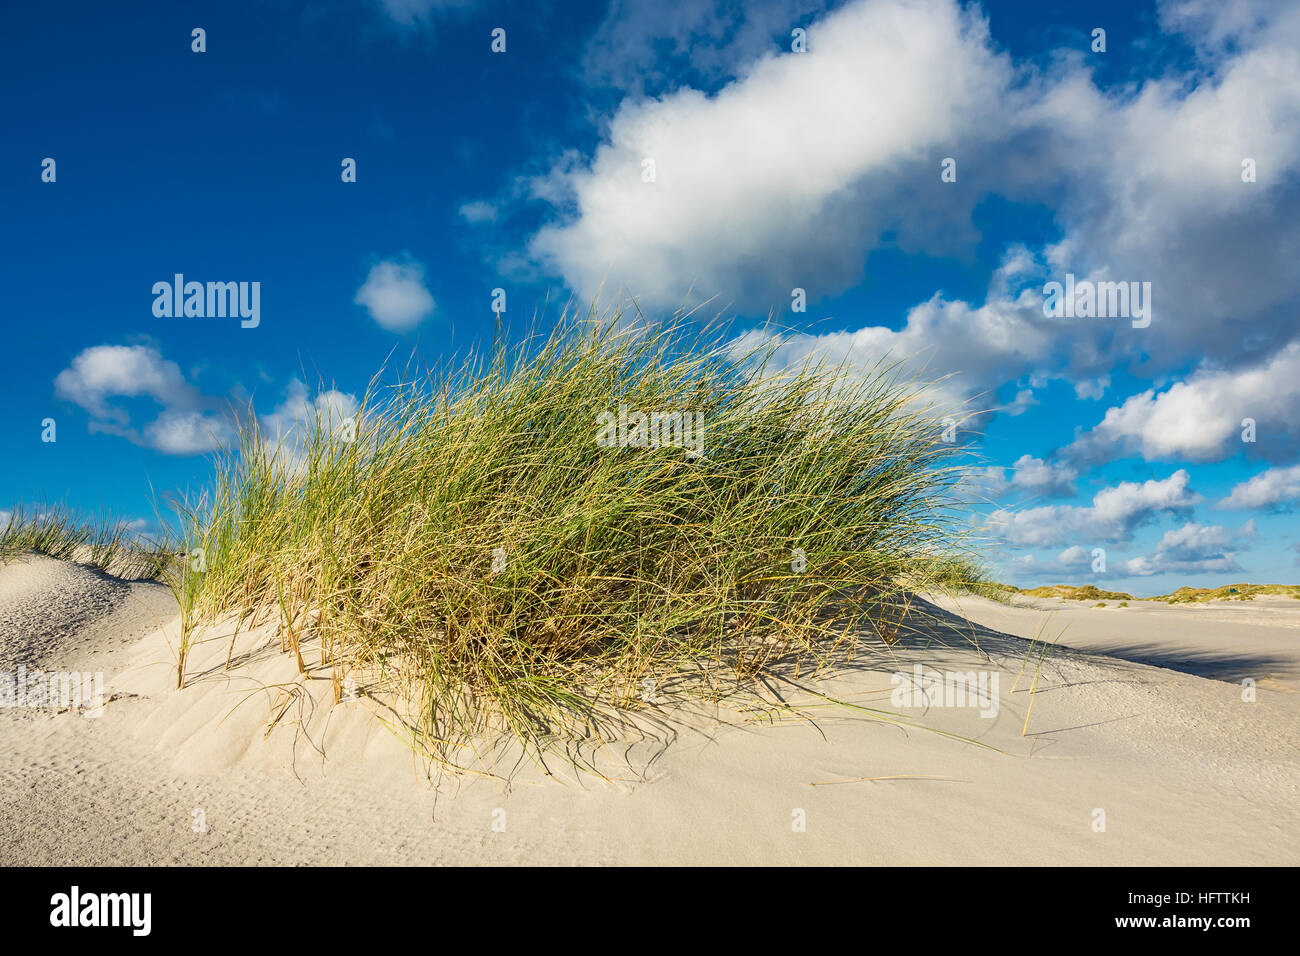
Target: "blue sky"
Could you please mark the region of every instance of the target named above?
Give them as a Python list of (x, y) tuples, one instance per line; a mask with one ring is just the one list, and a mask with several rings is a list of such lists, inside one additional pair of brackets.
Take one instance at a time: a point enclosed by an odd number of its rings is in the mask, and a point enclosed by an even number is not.
[[(1149, 594), (1183, 584), (1295, 580), (1300, 526), (1290, 508), (1300, 496), (1300, 229), (1300, 12), (1287, 2), (956, 3), (951, 0), (791, 1), (573, 4), (346, 0), (277, 3), (136, 3), (130, 12), (84, 3), (5, 9), (0, 39), (5, 147), (0, 153), (5, 322), (0, 510), (45, 498), (151, 521), (154, 497), (205, 483), (210, 449), (249, 402), (268, 425), (291, 421), (323, 386), (327, 401), (348, 405), (390, 355), (416, 347), (429, 364), (492, 335), (492, 289), (506, 290), (505, 324), (522, 331), (550, 296), (544, 325), (568, 297), (634, 295), (649, 313), (668, 314), (692, 292), (750, 342), (771, 313), (784, 329), (777, 354), (790, 363), (828, 355), (867, 368), (885, 353), (938, 380), (937, 398), (978, 410), (961, 437), (977, 442), (982, 469), (973, 510), (1001, 578), (1023, 585), (1089, 581)], [(1043, 285), (1069, 273), (1081, 280), (1150, 283), (1150, 325), (1119, 317), (1045, 317)], [(180, 273), (190, 281), (259, 282), (260, 320), (155, 316), (153, 285)], [(356, 159), (356, 182), (342, 181), (343, 159)], [(807, 311), (792, 312), (793, 289), (805, 290)], [(792, 51), (794, 29), (806, 31), (806, 53)], [(54, 419), (57, 441), (42, 441), (43, 420)], [(505, 30), (505, 52), (492, 52), (494, 29)], [(205, 52), (192, 50), (194, 28), (205, 30)], [(1106, 571), (1093, 571), (1095, 548), (1105, 549)]]

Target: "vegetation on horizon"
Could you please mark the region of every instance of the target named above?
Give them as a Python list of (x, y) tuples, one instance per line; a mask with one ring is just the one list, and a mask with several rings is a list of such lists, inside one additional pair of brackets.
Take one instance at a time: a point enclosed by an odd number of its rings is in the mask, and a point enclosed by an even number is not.
[(0, 561), (8, 561), (26, 553), (35, 553), (58, 559), (75, 561), (127, 580), (154, 580), (163, 578), (165, 565), (171, 560), (165, 545), (153, 542), (135, 533), (125, 521), (106, 515), (95, 517), (85, 516), (62, 504), (44, 505), (31, 509), (19, 504), (13, 508), (0, 528)]
[(1300, 599), (1300, 585), (1262, 585), (1239, 583), (1210, 588), (1181, 587), (1168, 594), (1143, 598), (1134, 596), (1125, 592), (1102, 590), (1093, 585), (1076, 586), (1072, 585), (1055, 585), (1026, 589), (1021, 589), (1006, 585), (990, 584), (985, 586), (1033, 597), (1045, 597), (1081, 601), (1109, 600), (1163, 602), (1170, 604), (1201, 603), (1218, 600), (1231, 601), (1247, 601), (1259, 596), (1279, 596)]
[(1103, 590), (1093, 585), (1078, 586), (1068, 585), (1053, 585), (1027, 589), (1013, 589), (1018, 593), (1033, 597), (1054, 597), (1070, 600), (1088, 601), (1111, 600), (1135, 600), (1133, 596), (1124, 592)]
[(1241, 601), (1252, 600), (1258, 596), (1280, 596), (1300, 599), (1300, 585), (1261, 585), (1240, 583), (1212, 588), (1203, 588), (1181, 587), (1169, 594), (1152, 598), (1149, 600), (1161, 600), (1171, 604), (1182, 603), (1202, 603), (1215, 600)]

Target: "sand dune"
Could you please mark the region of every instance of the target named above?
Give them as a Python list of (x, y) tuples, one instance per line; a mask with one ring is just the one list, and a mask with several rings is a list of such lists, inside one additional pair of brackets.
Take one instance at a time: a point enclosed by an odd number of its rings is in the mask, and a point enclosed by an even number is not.
[(951, 610), (964, 613), (992, 628), (1030, 638), (1045, 620), (1054, 639), (1071, 647), (1220, 680), (1239, 682), (1248, 677), (1272, 689), (1300, 690), (1300, 602), (1286, 598), (1257, 598), (1253, 600), (1170, 605), (1159, 602), (1134, 601), (1122, 609), (1113, 600), (1098, 608), (1094, 602), (1016, 597), (1010, 606), (974, 599), (939, 602)]
[[(158, 585), (113, 581), (79, 566), (35, 557), (0, 567), (0, 670), (104, 671), (106, 704), (96, 719), (70, 709), (15, 707), (0, 710), (0, 863), (21, 864), (717, 863), (996, 864), (1235, 864), (1299, 862), (1295, 806), (1300, 781), (1299, 602), (1197, 607), (1088, 608), (1057, 601), (919, 603), (899, 644), (876, 647), (831, 677), (786, 684), (779, 693), (803, 712), (769, 720), (741, 710), (677, 709), (641, 722), (639, 732), (588, 749), (612, 780), (573, 771), (559, 757), (538, 768), (507, 746), (467, 761), (482, 773), (432, 773), (382, 722), (383, 704), (364, 696), (335, 704), (330, 680), (304, 679), (267, 630), (208, 629), (192, 654), (187, 688), (175, 690), (176, 606)], [(923, 707), (891, 704), (895, 675), (920, 664), (925, 672), (997, 674), (996, 704)], [(1041, 633), (1060, 640), (1045, 659), (1030, 705), (1037, 659), (1026, 639)], [(900, 715), (902, 725), (824, 701), (827, 697)], [(1242, 678), (1257, 680), (1257, 700), (1243, 701)]]

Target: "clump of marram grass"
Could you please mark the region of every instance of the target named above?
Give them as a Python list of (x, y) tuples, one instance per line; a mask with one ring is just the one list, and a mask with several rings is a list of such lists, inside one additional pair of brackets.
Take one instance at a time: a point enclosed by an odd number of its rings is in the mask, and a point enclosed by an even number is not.
[(1008, 605), (1017, 589), (1013, 586), (995, 582), (980, 560), (961, 553), (937, 556), (921, 568), (915, 581), (909, 583), (912, 589), (923, 593), (933, 591), (956, 595), (971, 594)]
[(1157, 596), (1149, 599), (1155, 601), (1164, 601), (1169, 604), (1202, 603), (1219, 600), (1230, 601), (1252, 601), (1258, 596), (1274, 596), (1300, 598), (1300, 586), (1292, 585), (1258, 585), (1246, 583), (1233, 584), (1213, 588), (1196, 588), (1184, 586), (1169, 594)]
[(1019, 593), (1033, 597), (1052, 597), (1080, 601), (1104, 599), (1105, 600), (1136, 600), (1133, 595), (1124, 592), (1105, 590), (1101, 589), (1094, 585), (1075, 586), (1071, 585), (1055, 585), (1026, 589), (1019, 589)]
[[(324, 413), (295, 436), (271, 441), (250, 417), (237, 450), (218, 458), (215, 484), (197, 503), (181, 505), (187, 549), (206, 565), (178, 583), (187, 626), (232, 614), (278, 620), (284, 646), (306, 673), (302, 637), (319, 642), (319, 668), (336, 682), (354, 672), (404, 696), (423, 748), (453, 764), (456, 744), (492, 727), (506, 727), (530, 748), (584, 734), (619, 709), (655, 706), (687, 687), (715, 696), (770, 672), (778, 663), (805, 673), (872, 637), (872, 616), (913, 581), (950, 578), (957, 535), (951, 495), (959, 476), (935, 413), (889, 367), (850, 377), (843, 368), (809, 367), (782, 376), (768, 370), (768, 352), (737, 353), (723, 342), (694, 338), (681, 326), (637, 331), (590, 317), (564, 320), (546, 340), (514, 347), (501, 342), (446, 373), (370, 389), (354, 418)], [(692, 412), (704, 423), (699, 457), (680, 447), (606, 447), (597, 441), (599, 414)]]
[(152, 580), (162, 578), (170, 557), (166, 545), (144, 539), (135, 533), (126, 522), (107, 515), (85, 516), (62, 504), (48, 504), (29, 509), (20, 504), (11, 510), (0, 530), (0, 561), (9, 561), (27, 553), (35, 553), (58, 559), (77, 562), (128, 580)]

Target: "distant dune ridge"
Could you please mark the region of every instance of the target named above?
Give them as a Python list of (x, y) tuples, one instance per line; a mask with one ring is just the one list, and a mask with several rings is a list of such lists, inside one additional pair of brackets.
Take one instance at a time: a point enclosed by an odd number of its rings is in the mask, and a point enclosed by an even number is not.
[(1284, 597), (1300, 599), (1300, 585), (1264, 585), (1239, 583), (1211, 588), (1180, 587), (1167, 594), (1143, 598), (1123, 592), (1104, 590), (1094, 585), (1055, 585), (1024, 589), (1001, 585), (1006, 591), (1036, 597), (1055, 597), (1070, 600), (1086, 601), (1090, 600), (1161, 601), (1172, 604), (1183, 603), (1202, 603), (1212, 601), (1248, 601), (1260, 597)]

